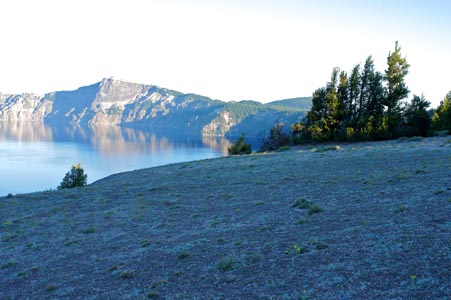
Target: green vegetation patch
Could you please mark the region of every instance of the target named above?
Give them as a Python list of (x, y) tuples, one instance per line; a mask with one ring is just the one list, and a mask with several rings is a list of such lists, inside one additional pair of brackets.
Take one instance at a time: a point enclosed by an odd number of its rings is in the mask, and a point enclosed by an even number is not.
[(96, 232), (96, 228), (92, 227), (87, 227), (89, 228), (85, 228), (82, 232), (85, 234), (91, 234)]
[(312, 204), (313, 203), (304, 198), (301, 198), (297, 200), (292, 204), (292, 207), (302, 209), (308, 209)]
[(318, 206), (314, 204), (310, 201), (304, 198), (297, 199), (292, 205), (293, 208), (303, 209), (307, 209), (308, 210), (308, 214), (310, 215), (318, 213), (323, 212), (323, 209)]
[(233, 270), (237, 268), (238, 264), (238, 258), (233, 255), (227, 255), (219, 260), (216, 265), (216, 268), (221, 271), (224, 272), (232, 271)]
[(18, 264), (17, 263), (15, 260), (11, 259), (7, 261), (0, 266), (1, 271), (2, 270), (14, 267), (14, 266)]

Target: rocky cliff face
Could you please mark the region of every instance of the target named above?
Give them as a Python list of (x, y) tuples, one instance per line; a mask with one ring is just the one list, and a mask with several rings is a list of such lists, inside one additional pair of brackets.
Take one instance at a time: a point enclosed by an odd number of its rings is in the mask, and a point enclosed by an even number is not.
[[(142, 127), (152, 130), (176, 132), (182, 134), (201, 134), (207, 136), (224, 136), (234, 130), (238, 131), (243, 129), (239, 124), (245, 124), (246, 133), (253, 135), (266, 131), (273, 125), (276, 119), (289, 122), (296, 122), (304, 114), (303, 110), (288, 107), (266, 106), (257, 102), (244, 104), (236, 103), (228, 105), (224, 102), (193, 94), (185, 94), (151, 85), (137, 84), (110, 78), (89, 86), (82, 87), (74, 91), (62, 91), (50, 93), (42, 96), (31, 94), (12, 95), (0, 94), (0, 120), (7, 121), (31, 121), (58, 124), (87, 125), (91, 126), (100, 125), (124, 125)], [(252, 128), (252, 124), (246, 121), (250, 117), (254, 118), (263, 112), (265, 113), (263, 125), (259, 121), (258, 128)]]
[(43, 121), (46, 115), (51, 111), (52, 107), (52, 103), (45, 98), (38, 95), (32, 94), (13, 95), (5, 94), (0, 94), (0, 120), (23, 121)]
[(215, 118), (210, 122), (202, 128), (202, 135), (205, 136), (223, 136), (229, 132), (232, 127), (236, 125), (236, 120), (233, 119), (228, 111), (220, 111), (217, 116), (216, 118)]

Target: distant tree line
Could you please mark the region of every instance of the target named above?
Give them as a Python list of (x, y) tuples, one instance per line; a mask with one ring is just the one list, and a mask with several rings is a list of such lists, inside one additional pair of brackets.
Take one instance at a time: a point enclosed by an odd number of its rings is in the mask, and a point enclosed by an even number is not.
[(430, 103), (422, 96), (413, 95), (411, 101), (406, 101), (409, 91), (405, 81), (410, 66), (401, 54), (401, 49), (396, 41), (395, 51), (389, 54), (387, 60), (387, 69), (382, 73), (376, 70), (371, 55), (367, 58), (363, 66), (359, 65), (355, 66), (349, 74), (337, 68), (333, 69), (330, 81), (313, 93), (312, 106), (306, 117), (298, 123), (292, 124), (291, 129), (292, 142), (297, 143), (305, 142), (378, 140), (396, 138), (402, 136), (425, 136), (439, 130), (451, 130), (451, 91), (435, 112), (429, 109)]

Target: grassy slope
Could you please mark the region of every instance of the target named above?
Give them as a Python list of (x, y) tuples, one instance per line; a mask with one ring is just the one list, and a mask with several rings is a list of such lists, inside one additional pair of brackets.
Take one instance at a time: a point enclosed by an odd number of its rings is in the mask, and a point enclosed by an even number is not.
[[(171, 165), (114, 175), (81, 189), (38, 193), (0, 199), (0, 287), (0, 299), (333, 299), (447, 299), (451, 292), (451, 241), (451, 140), (447, 137), (407, 142), (390, 142), (344, 145), (337, 151), (322, 152), (307, 148), (273, 154), (223, 158)], [(303, 197), (324, 211), (309, 215), (308, 210), (292, 207), (293, 203)]]

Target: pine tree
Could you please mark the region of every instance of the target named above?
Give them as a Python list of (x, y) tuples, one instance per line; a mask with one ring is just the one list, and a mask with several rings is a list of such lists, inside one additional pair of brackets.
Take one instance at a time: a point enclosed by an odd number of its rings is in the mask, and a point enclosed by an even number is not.
[(340, 139), (347, 138), (345, 137), (346, 131), (346, 127), (349, 120), (350, 115), (347, 109), (348, 105), (349, 94), (348, 83), (347, 73), (345, 71), (341, 71), (339, 78), (339, 82), (337, 90), (338, 106), (337, 118), (338, 122), (337, 134)]
[(369, 56), (366, 60), (362, 71), (360, 77), (361, 78), (360, 83), (360, 92), (358, 106), (358, 112), (357, 117), (359, 125), (359, 126), (363, 126), (365, 122), (365, 108), (367, 100), (367, 95), (369, 91), (369, 82), (371, 74), (374, 72), (374, 63), (371, 56)]
[(387, 92), (384, 103), (387, 109), (386, 114), (386, 120), (388, 125), (388, 129), (393, 137), (396, 135), (396, 131), (400, 124), (401, 120), (401, 101), (406, 98), (410, 92), (405, 82), (405, 76), (407, 75), (410, 66), (407, 62), (406, 58), (401, 58), (401, 49), (397, 41), (395, 44), (395, 50), (393, 53), (389, 53), (387, 60), (387, 70), (385, 70), (385, 79), (387, 83)]
[(305, 121), (305, 138), (309, 140), (311, 139), (320, 141), (324, 139), (323, 134), (325, 119), (327, 116), (327, 111), (325, 98), (327, 93), (326, 88), (323, 87), (318, 89), (313, 93), (312, 98), (312, 106), (310, 110), (307, 114)]
[(405, 123), (403, 135), (412, 137), (413, 136), (425, 136), (428, 134), (431, 123), (431, 120), (427, 109), (429, 108), (430, 104), (423, 95), (421, 97), (414, 95), (410, 103), (406, 107), (404, 114)]
[(87, 183), (87, 174), (84, 173), (84, 169), (82, 168), (80, 164), (77, 164), (72, 166), (70, 171), (66, 173), (62, 181), (58, 187), (56, 188), (61, 189), (80, 187), (85, 186)]
[(365, 126), (368, 134), (367, 139), (376, 140), (384, 138), (387, 128), (385, 128), (383, 122), (384, 106), (383, 106), (385, 94), (385, 90), (383, 84), (383, 74), (373, 69), (369, 75), (368, 82), (367, 99), (365, 105)]
[(340, 105), (339, 100), (337, 94), (338, 78), (339, 70), (338, 68), (334, 68), (332, 72), (331, 79), (327, 86), (327, 92), (325, 97), (326, 113), (325, 121), (323, 125), (324, 127), (324, 134), (325, 134), (324, 138), (327, 140), (333, 139), (338, 136), (337, 132), (339, 125), (340, 109)]
[(354, 67), (348, 80), (349, 82), (349, 92), (348, 105), (347, 109), (348, 109), (350, 115), (349, 118), (349, 125), (352, 126), (354, 125), (357, 119), (357, 99), (359, 98), (360, 92), (360, 84), (361, 80), (360, 71), (360, 65), (358, 65)]
[(451, 133), (451, 91), (445, 96), (444, 100), (440, 102), (440, 104), (434, 113), (432, 120), (431, 130), (435, 131), (440, 131), (447, 130), (450, 135)]
[(232, 146), (228, 148), (228, 154), (231, 155), (237, 155), (250, 154), (252, 153), (251, 144), (245, 143), (245, 137), (243, 132), (240, 137)]
[(263, 151), (270, 151), (279, 149), (280, 147), (288, 145), (290, 141), (290, 136), (284, 132), (284, 123), (280, 122), (276, 119), (275, 125), (271, 128), (270, 133), (270, 134), (267, 138), (265, 135), (261, 149)]

